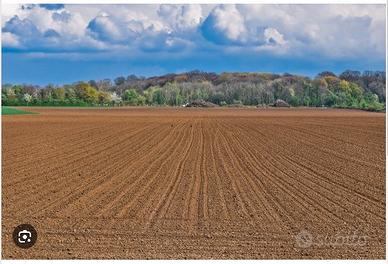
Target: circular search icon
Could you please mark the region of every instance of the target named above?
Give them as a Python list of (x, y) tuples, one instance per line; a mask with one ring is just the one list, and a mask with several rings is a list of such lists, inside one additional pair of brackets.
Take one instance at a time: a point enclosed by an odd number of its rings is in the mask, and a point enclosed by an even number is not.
[(33, 246), (36, 243), (37, 239), (37, 233), (35, 229), (32, 225), (28, 224), (21, 224), (14, 229), (13, 234), (13, 238), (14, 242), (18, 247), (23, 248), (29, 248)]

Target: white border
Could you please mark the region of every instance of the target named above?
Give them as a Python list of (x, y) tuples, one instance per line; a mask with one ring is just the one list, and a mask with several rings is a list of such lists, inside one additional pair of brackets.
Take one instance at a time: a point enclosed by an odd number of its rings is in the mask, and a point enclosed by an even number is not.
[(234, 0), (147, 0), (143, 1), (139, 0), (77, 0), (12, 0), (3, 0), (1, 4), (12, 4), (43, 3), (78, 4), (160, 4), (162, 3), (179, 4), (237, 4), (235, 3), (242, 4), (387, 4), (387, 1), (383, 0), (337, 0), (297, 0), (293, 1), (287, 0), (244, 0), (240, 1)]

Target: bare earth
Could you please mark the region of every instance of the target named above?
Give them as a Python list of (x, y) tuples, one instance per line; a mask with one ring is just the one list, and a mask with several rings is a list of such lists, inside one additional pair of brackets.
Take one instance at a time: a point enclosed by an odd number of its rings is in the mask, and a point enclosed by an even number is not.
[[(385, 253), (385, 114), (356, 111), (320, 109), (206, 109), (130, 108), (104, 109), (25, 108), (40, 115), (2, 116), (2, 258), (121, 258), (222, 258), (244, 259), (301, 258), (361, 258), (384, 259)], [(12, 241), (12, 229), (22, 223), (32, 224), (38, 231), (38, 242), (31, 249), (19, 249)], [(362, 243), (341, 243), (337, 237), (361, 237)], [(297, 235), (303, 230), (311, 235), (306, 238)]]

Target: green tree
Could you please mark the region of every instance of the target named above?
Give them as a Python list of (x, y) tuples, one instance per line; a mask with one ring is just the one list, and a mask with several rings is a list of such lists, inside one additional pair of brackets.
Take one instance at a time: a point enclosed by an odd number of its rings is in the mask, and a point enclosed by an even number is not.
[(164, 95), (162, 90), (160, 89), (162, 88), (156, 88), (155, 90), (154, 88), (153, 97), (153, 103), (157, 105), (164, 105), (166, 104), (166, 100), (165, 95)]
[(98, 91), (90, 86), (88, 83), (80, 82), (82, 83), (78, 83), (75, 87), (75, 90), (77, 98), (86, 102), (90, 104), (94, 104), (97, 103), (98, 99)]
[(151, 87), (149, 88), (143, 92), (145, 99), (145, 104), (150, 105), (154, 104), (153, 103), (153, 96), (154, 90), (155, 88), (153, 87)]
[(124, 91), (123, 99), (127, 104), (132, 105), (137, 105), (139, 100), (139, 96), (138, 92), (134, 89), (129, 89)]
[(32, 96), (30, 94), (26, 93), (23, 95), (23, 99), (25, 103), (26, 101), (27, 106), (28, 106), (32, 99)]
[(52, 97), (52, 98), (63, 102), (65, 99), (65, 90), (62, 86), (61, 88), (57, 88), (53, 90)]
[(126, 77), (121, 76), (119, 78), (118, 76), (115, 80), (114, 78), (114, 81), (117, 86), (124, 84), (126, 79), (124, 78)]
[(65, 90), (65, 99), (71, 104), (75, 103), (76, 99), (77, 101), (77, 96), (76, 92), (73, 87), (69, 86), (68, 86), (64, 88)]
[(109, 104), (111, 101), (111, 94), (106, 92), (101, 91), (99, 92), (98, 93), (98, 101), (100, 105)]
[(339, 91), (342, 92), (347, 93), (345, 94), (350, 94), (351, 92), (351, 90), (349, 82), (345, 80), (341, 80), (339, 83)]

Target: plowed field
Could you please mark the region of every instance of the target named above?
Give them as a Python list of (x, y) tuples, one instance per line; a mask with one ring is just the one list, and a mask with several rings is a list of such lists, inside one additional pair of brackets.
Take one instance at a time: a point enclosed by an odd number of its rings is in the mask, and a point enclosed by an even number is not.
[[(294, 109), (202, 109), (134, 108), (100, 109), (24, 108), (38, 115), (2, 116), (2, 257), (7, 258), (164, 258), (266, 258), (385, 258), (385, 114), (346, 110)], [(19, 249), (12, 241), (12, 230), (21, 223), (33, 224), (38, 233), (37, 243), (30, 249)], [(338, 238), (353, 236), (365, 243), (339, 243)], [(300, 235), (301, 231), (309, 233), (307, 238)]]

